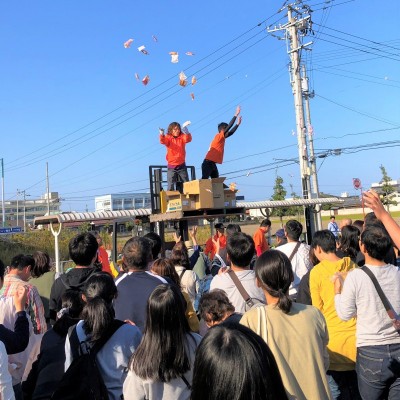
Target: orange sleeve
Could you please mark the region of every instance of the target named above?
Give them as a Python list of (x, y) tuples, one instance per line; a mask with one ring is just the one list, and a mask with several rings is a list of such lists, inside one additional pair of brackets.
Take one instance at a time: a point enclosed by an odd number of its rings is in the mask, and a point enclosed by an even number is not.
[(184, 143), (188, 143), (192, 141), (192, 136), (189, 132), (188, 134), (183, 134), (183, 141)]
[(110, 273), (112, 276), (112, 273), (108, 259), (108, 254), (104, 247), (100, 247), (98, 250), (98, 258), (102, 265), (102, 271)]
[(205, 247), (204, 253), (207, 257), (209, 253), (212, 253), (213, 249), (213, 247), (212, 238), (211, 238), (207, 240)]

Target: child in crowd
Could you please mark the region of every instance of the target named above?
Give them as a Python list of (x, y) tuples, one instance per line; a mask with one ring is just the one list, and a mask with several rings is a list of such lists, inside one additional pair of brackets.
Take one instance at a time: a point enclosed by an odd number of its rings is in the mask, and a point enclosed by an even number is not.
[[(219, 173), (216, 164), (222, 164), (223, 160), (224, 153), (225, 139), (234, 134), (237, 129), (241, 123), (242, 117), (238, 117), (241, 110), (240, 106), (237, 106), (236, 112), (229, 124), (223, 122), (218, 125), (218, 132), (215, 136), (211, 143), (202, 165), (202, 179), (215, 178), (219, 178)], [(233, 127), (233, 126), (238, 116), (237, 124)]]
[(192, 137), (187, 128), (190, 123), (189, 120), (183, 124), (183, 129), (181, 129), (181, 125), (176, 122), (169, 123), (167, 135), (164, 134), (164, 129), (160, 128), (160, 143), (165, 145), (167, 149), (167, 153), (166, 158), (168, 163), (167, 180), (168, 190), (178, 190), (178, 187), (174, 187), (177, 183), (178, 176), (183, 183), (189, 180), (185, 161), (186, 155), (185, 147), (187, 142), (188, 143), (192, 141)]

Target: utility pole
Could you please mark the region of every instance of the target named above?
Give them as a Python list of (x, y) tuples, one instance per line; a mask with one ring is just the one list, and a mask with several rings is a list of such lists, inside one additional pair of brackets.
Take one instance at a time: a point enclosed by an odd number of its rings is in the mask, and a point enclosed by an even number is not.
[(4, 160), (2, 157), (1, 161), (2, 175), (2, 227), (5, 227), (5, 211), (4, 194)]
[(50, 206), (49, 189), (49, 181), (48, 166), (48, 162), (46, 162), (46, 183), (47, 201), (47, 215), (50, 216)]
[[(269, 33), (280, 31), (285, 31), (285, 37), (287, 42), (288, 52), (290, 59), (290, 75), (295, 107), (296, 125), (299, 159), (302, 193), (303, 199), (312, 199), (310, 175), (311, 172), (309, 164), (308, 149), (306, 137), (306, 127), (304, 113), (301, 68), (301, 51), (311, 45), (312, 42), (302, 44), (301, 37), (305, 35), (311, 27), (311, 16), (307, 15), (303, 18), (304, 10), (309, 11), (308, 7), (303, 7), (300, 9), (296, 8), (295, 4), (289, 4), (284, 7), (287, 11), (288, 22), (285, 24), (273, 29), (268, 29)], [(305, 206), (305, 216), (307, 237), (307, 241), (310, 242), (313, 234), (318, 228), (315, 220), (315, 215), (311, 206)]]
[(17, 223), (16, 225), (18, 228), (19, 224), (19, 196), (20, 192), (18, 188), (17, 191), (17, 213), (16, 215), (17, 219)]
[[(302, 67), (303, 76), (302, 81), (302, 91), (304, 100), (306, 120), (307, 126), (308, 139), (310, 167), (312, 183), (312, 198), (319, 198), (319, 190), (317, 173), (316, 164), (316, 159), (314, 150), (313, 137), (313, 128), (311, 122), (310, 108), (309, 103), (309, 99), (314, 97), (314, 91), (310, 91), (309, 88), (308, 79), (306, 69), (304, 64)], [(322, 226), (321, 213), (319, 212), (314, 214), (315, 220), (315, 225), (316, 230), (322, 230)]]

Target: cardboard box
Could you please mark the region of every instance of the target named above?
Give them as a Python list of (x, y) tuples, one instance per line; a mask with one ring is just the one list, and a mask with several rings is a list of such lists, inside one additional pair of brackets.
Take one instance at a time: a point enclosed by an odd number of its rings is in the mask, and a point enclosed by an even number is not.
[(195, 201), (193, 196), (181, 194), (179, 191), (166, 191), (166, 204), (167, 202), (166, 212), (183, 211), (191, 210), (195, 209)]
[(231, 208), (236, 207), (236, 194), (237, 190), (233, 191), (229, 190), (224, 190), (224, 207), (227, 208)]
[(223, 208), (224, 206), (224, 185), (223, 183), (225, 180), (224, 176), (219, 178), (215, 178), (211, 179), (212, 184), (213, 200), (214, 208)]
[(184, 182), (183, 189), (184, 194), (188, 195), (194, 199), (195, 203), (195, 209), (199, 209), (214, 208), (213, 194), (212, 187), (212, 182), (208, 178), (203, 180), (195, 180), (187, 182)]

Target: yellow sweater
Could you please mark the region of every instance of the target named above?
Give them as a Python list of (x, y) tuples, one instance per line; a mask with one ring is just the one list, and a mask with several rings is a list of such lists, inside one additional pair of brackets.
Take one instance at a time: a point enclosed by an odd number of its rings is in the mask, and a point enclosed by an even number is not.
[(348, 321), (342, 321), (338, 316), (336, 312), (334, 298), (334, 285), (332, 281), (333, 275), (337, 272), (345, 272), (353, 269), (357, 266), (351, 261), (348, 256), (335, 262), (323, 260), (312, 269), (310, 275), (310, 289), (312, 301), (312, 305), (318, 308), (324, 316), (327, 324), (329, 336), (328, 350), (330, 358), (330, 363), (329, 370), (338, 371), (349, 371), (355, 369), (356, 351), (356, 319), (354, 318)]

